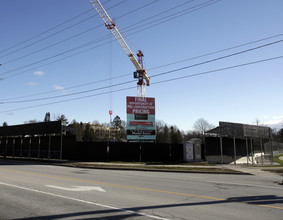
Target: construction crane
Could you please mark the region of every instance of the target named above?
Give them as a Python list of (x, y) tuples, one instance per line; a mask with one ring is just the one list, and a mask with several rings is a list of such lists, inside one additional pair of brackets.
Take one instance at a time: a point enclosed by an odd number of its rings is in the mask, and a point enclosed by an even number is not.
[(137, 89), (137, 96), (140, 97), (145, 97), (145, 84), (150, 87), (150, 76), (149, 78), (146, 71), (143, 67), (143, 59), (144, 55), (140, 49), (137, 54), (138, 60), (136, 58), (133, 52), (132, 52), (120, 33), (116, 26), (116, 25), (109, 16), (106, 11), (103, 7), (99, 0), (93, 1), (95, 0), (90, 0), (91, 3), (98, 13), (104, 22), (106, 27), (110, 30), (125, 52), (136, 68), (136, 70), (134, 73), (134, 78), (138, 78)]

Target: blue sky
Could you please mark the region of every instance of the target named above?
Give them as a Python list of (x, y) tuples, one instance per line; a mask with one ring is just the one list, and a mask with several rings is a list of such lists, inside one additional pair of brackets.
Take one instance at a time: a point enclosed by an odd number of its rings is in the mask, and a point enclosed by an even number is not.
[[(166, 0), (110, 0), (101, 1), (111, 18), (115, 20), (118, 27), (127, 37), (125, 39), (132, 51), (142, 50), (145, 56), (144, 63), (148, 73), (152, 78), (152, 85), (146, 88), (146, 96), (156, 98), (156, 119), (178, 127), (184, 131), (191, 130), (196, 119), (203, 118), (215, 125), (220, 121), (253, 124), (257, 118), (263, 124), (278, 128), (283, 125), (282, 75), (283, 59), (282, 48), (283, 30), (282, 26), (283, 16), (283, 1), (279, 0), (180, 0), (176, 1)], [(51, 116), (64, 114), (68, 119), (85, 122), (99, 121), (100, 123), (109, 122), (108, 112), (111, 107), (114, 116), (118, 115), (126, 121), (126, 96), (136, 96), (136, 83), (132, 76), (135, 68), (118, 43), (106, 28), (95, 10), (88, 0), (31, 0), (27, 1), (1, 0), (0, 15), (1, 28), (0, 45), (0, 125), (5, 121), (10, 125), (19, 124), (31, 120), (43, 120), (46, 112), (50, 112)]]

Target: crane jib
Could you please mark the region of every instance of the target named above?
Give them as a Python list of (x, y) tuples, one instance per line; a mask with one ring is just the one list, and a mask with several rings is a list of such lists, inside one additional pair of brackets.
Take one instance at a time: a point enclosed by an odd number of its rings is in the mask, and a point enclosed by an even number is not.
[(137, 54), (139, 58), (139, 62), (136, 58), (130, 49), (120, 33), (116, 26), (116, 25), (111, 19), (102, 5), (99, 1), (100, 0), (93, 1), (95, 0), (90, 0), (90, 2), (96, 10), (104, 22), (106, 26), (112, 33), (120, 45), (126, 53), (136, 68), (142, 78), (146, 80), (146, 85), (149, 86), (150, 84), (150, 79), (147, 75), (146, 71), (143, 68), (143, 59), (142, 61), (143, 54), (140, 50), (138, 54)]

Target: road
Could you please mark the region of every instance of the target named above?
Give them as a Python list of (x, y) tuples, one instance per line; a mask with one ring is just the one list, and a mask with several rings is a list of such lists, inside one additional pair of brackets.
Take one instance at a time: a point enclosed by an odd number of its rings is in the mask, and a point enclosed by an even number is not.
[(87, 169), (9, 161), (1, 160), (0, 165), (0, 219), (120, 219), (207, 219), (211, 220), (228, 219), (258, 219), (282, 219), (283, 213), (283, 185), (279, 184), (283, 178), (274, 174), (266, 176), (205, 174), (175, 173), (107, 170)]

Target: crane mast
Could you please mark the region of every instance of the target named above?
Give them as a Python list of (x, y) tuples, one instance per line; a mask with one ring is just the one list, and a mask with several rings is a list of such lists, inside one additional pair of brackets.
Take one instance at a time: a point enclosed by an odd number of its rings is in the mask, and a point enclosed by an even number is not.
[(139, 50), (137, 54), (138, 58), (138, 61), (136, 58), (134, 54), (129, 47), (123, 38), (116, 25), (109, 16), (106, 11), (103, 7), (99, 0), (93, 1), (95, 0), (90, 0), (90, 2), (96, 10), (104, 22), (106, 27), (110, 30), (120, 45), (134, 65), (136, 69), (134, 73), (134, 78), (138, 78), (137, 89), (138, 93), (137, 97), (145, 97), (145, 81), (147, 86), (151, 85), (150, 84), (150, 76), (149, 78), (146, 71), (143, 67), (143, 56), (144, 56), (141, 50)]

